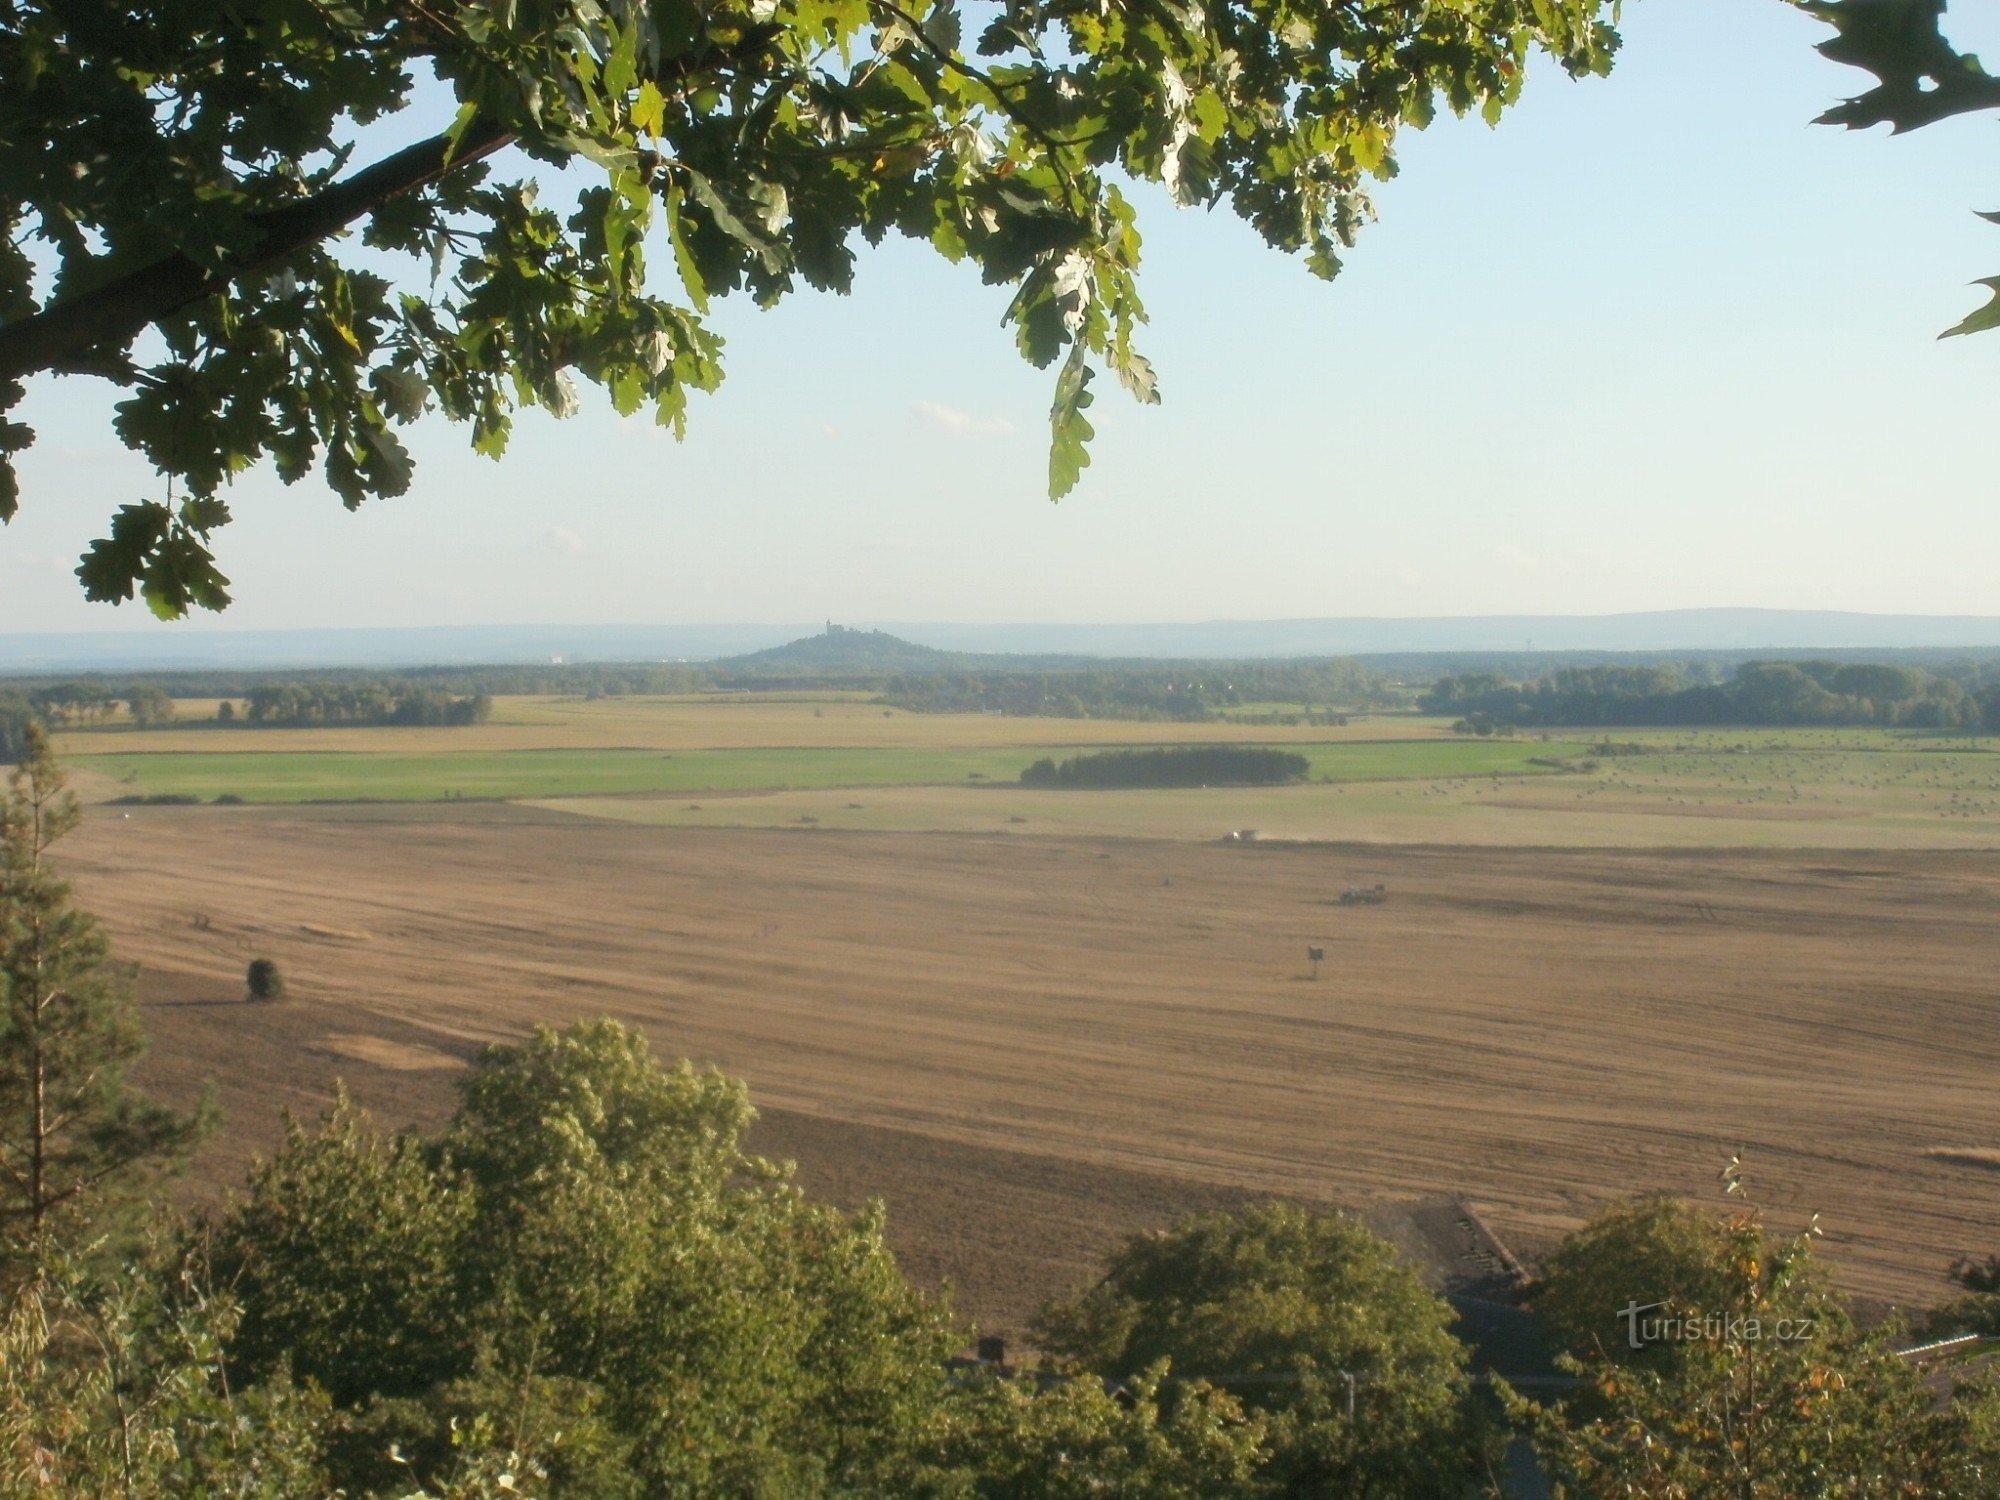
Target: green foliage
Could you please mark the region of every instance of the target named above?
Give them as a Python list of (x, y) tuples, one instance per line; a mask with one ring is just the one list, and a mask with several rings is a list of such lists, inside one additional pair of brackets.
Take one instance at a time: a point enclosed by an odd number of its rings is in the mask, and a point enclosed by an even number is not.
[(884, 701), (916, 712), (973, 712), (995, 710), (1014, 715), (1140, 720), (1211, 721), (1242, 705), (1277, 702), (1318, 705), (1296, 716), (1302, 723), (1334, 720), (1333, 705), (1379, 702), (1387, 696), (1384, 682), (1352, 660), (1288, 662), (1130, 662), (1080, 667), (1069, 661), (1042, 666), (1029, 659), (1007, 667), (988, 660), (946, 657), (946, 667), (922, 673), (904, 671), (882, 683)]
[(76, 1247), (115, 1222), (151, 1173), (170, 1165), (190, 1148), (206, 1126), (205, 1116), (184, 1117), (150, 1103), (125, 1086), (125, 1071), (144, 1049), (121, 983), (108, 966), (108, 946), (93, 918), (74, 908), (48, 861), (49, 849), (78, 823), (80, 813), (40, 728), (30, 727), (24, 754), (0, 811), (0, 1277), (41, 1270), (65, 1245)]
[(173, 700), (164, 690), (152, 684), (140, 683), (129, 688), (126, 693), (127, 709), (134, 724), (142, 728), (155, 728), (171, 723), (177, 714)]
[(246, 990), (250, 1000), (269, 1001), (280, 998), (284, 993), (285, 987), (282, 975), (275, 961), (267, 958), (259, 958), (251, 961), (246, 970)]
[(475, 1204), (462, 1178), (435, 1170), (419, 1141), (377, 1135), (344, 1096), (316, 1135), (291, 1122), (282, 1151), (254, 1171), (247, 1199), (232, 1208), (215, 1238), (217, 1278), (238, 1296), (244, 1313), (230, 1345), (231, 1361), (253, 1380), (285, 1369), (317, 1383), (345, 1405), (373, 1396), (417, 1395), (471, 1367), (473, 1331), (459, 1321), (465, 1298), (463, 1266), (473, 1233)]
[(1433, 684), (1418, 702), (1425, 713), (1466, 715), (1470, 725), (1649, 725), (1975, 727), (1985, 712), (1977, 696), (1956, 680), (1915, 667), (1863, 663), (1754, 661), (1744, 663), (1728, 682), (1691, 684), (1679, 666), (1618, 666), (1566, 668), (1533, 682), (1516, 683), (1488, 672), (1447, 677)]
[(460, 727), (484, 723), (491, 717), (491, 697), (482, 692), (459, 697), (437, 688), (391, 683), (350, 682), (315, 684), (300, 682), (262, 682), (250, 688), (247, 695), (247, 721), (254, 726), (295, 727), (330, 725), (365, 726)]
[(0, 1322), (0, 1496), (7, 1500), (131, 1500), (196, 1495), (223, 1500), (308, 1500), (328, 1494), (318, 1457), (324, 1400), (279, 1381), (248, 1389), (231, 1388), (220, 1352), (232, 1326), (229, 1305), (204, 1293), (198, 1265), (157, 1257), (103, 1283), (57, 1274), (14, 1293)]
[[(1977, 56), (1959, 51), (1943, 33), (1947, 0), (1793, 0), (1802, 9), (1833, 27), (1838, 35), (1817, 49), (1830, 59), (1874, 73), (1877, 85), (1821, 115), (1819, 123), (1862, 129), (1885, 123), (1897, 134), (1969, 112), (2000, 109), (2000, 80), (1987, 73)], [(1979, 280), (1993, 294), (1991, 301), (1940, 336), (1950, 337), (2000, 328), (2000, 275)], [(2000, 213), (1981, 213), (1981, 218), (2000, 224)]]
[[(1138, 401), (1158, 399), (1153, 369), (1138, 351), (1140, 235), (1121, 181), (1156, 181), (1181, 205), (1228, 205), (1272, 244), (1328, 277), (1370, 212), (1367, 183), (1393, 174), (1395, 136), (1446, 109), (1496, 119), (1520, 94), (1531, 53), (1545, 50), (1572, 76), (1606, 71), (1616, 43), (1604, 0), (1476, 0), (1360, 8), (1333, 0), (1236, 0), (1211, 8), (998, 4), (969, 17), (948, 0), (803, 0), (791, 5), (664, 6), (619, 0), (290, 3), (255, 11), (213, 0), (107, 18), (50, 0), (26, 0), (0, 17), (0, 204), (0, 413), (14, 407), (36, 371), (91, 371), (122, 386), (118, 434), (168, 478), (167, 494), (123, 506), (78, 571), (91, 599), (143, 598), (162, 616), (228, 603), (209, 547), (229, 514), (218, 494), (231, 477), (267, 457), (288, 483), (316, 470), (349, 507), (409, 489), (413, 463), (397, 432), (432, 406), (468, 426), (480, 453), (502, 454), (518, 408), (576, 411), (578, 378), (601, 387), (616, 410), (682, 431), (690, 393), (716, 388), (721, 344), (702, 319), (713, 298), (741, 293), (769, 307), (800, 286), (845, 291), (862, 242), (914, 237), (1013, 293), (1004, 317), (1024, 358), (1058, 372), (1051, 410), (1050, 493), (1066, 493), (1086, 463), (1092, 377), (1109, 369)], [(358, 131), (404, 112), (431, 118), (393, 127), (411, 145), (350, 171)], [(34, 441), (24, 424), (0, 421), (0, 521), (18, 502), (12, 456)], [(572, 199), (545, 203), (536, 179), (498, 180), (490, 168), (510, 148)], [(680, 299), (659, 296), (647, 255), (671, 253)]]
[(1214, 745), (1137, 750), (1113, 750), (1080, 755), (1057, 762), (1049, 758), (1036, 761), (1021, 773), (1022, 785), (1067, 788), (1116, 788), (1280, 785), (1305, 780), (1311, 764), (1302, 754), (1261, 747)]
[(117, 708), (117, 700), (102, 683), (66, 681), (50, 683), (37, 687), (31, 696), (35, 712), (46, 724), (59, 727), (100, 722), (110, 717)]
[[(290, 1368), (325, 1385), (362, 1426), (420, 1434), (434, 1451), (469, 1390), (525, 1389), (591, 1418), (583, 1427), (549, 1418), (541, 1426), (570, 1433), (569, 1449), (551, 1439), (542, 1459), (559, 1493), (600, 1494), (608, 1471), (648, 1493), (806, 1494), (863, 1489), (904, 1466), (929, 1434), (951, 1332), (942, 1312), (904, 1284), (882, 1243), (880, 1214), (846, 1215), (808, 1203), (776, 1168), (740, 1153), (740, 1136), (752, 1117), (742, 1086), (711, 1072), (660, 1068), (638, 1035), (601, 1021), (487, 1052), (464, 1086), (461, 1111), (438, 1138), (382, 1140), (343, 1106), (315, 1136), (298, 1130), (218, 1231), (218, 1265), (243, 1301), (243, 1322), (231, 1352), (252, 1375)], [(600, 1476), (564, 1492), (563, 1472)], [(384, 1400), (416, 1401), (400, 1415), (380, 1409)], [(577, 1453), (584, 1427), (601, 1434)]]
[(1846, 1316), (1801, 1245), (1774, 1246), (1752, 1216), (1720, 1223), (1676, 1199), (1642, 1199), (1607, 1209), (1569, 1237), (1545, 1265), (1534, 1303), (1542, 1324), (1557, 1345), (1581, 1361), (1644, 1368), (1669, 1366), (1693, 1346), (1675, 1340), (1646, 1340), (1633, 1349), (1634, 1329), (1649, 1321), (1696, 1318), (1712, 1313), (1806, 1320), (1827, 1337), (1846, 1330)]
[(1025, 1382), (978, 1378), (950, 1399), (938, 1463), (905, 1491), (914, 1500), (1245, 1500), (1271, 1493), (1259, 1478), (1264, 1426), (1225, 1394), (1207, 1388), (1188, 1390), (1169, 1403), (1161, 1400), (1162, 1367), (1136, 1378), (1116, 1399), (1097, 1381), (1081, 1378), (1042, 1388)]
[[(1942, 1407), (1917, 1370), (1893, 1352), (1884, 1335), (1861, 1335), (1814, 1265), (1810, 1234), (1786, 1241), (1768, 1234), (1753, 1211), (1711, 1220), (1676, 1204), (1646, 1203), (1610, 1211), (1570, 1239), (1552, 1264), (1539, 1306), (1576, 1353), (1566, 1363), (1589, 1380), (1582, 1391), (1550, 1407), (1511, 1397), (1512, 1417), (1529, 1431), (1560, 1493), (1684, 1500), (1818, 1500), (1822, 1497), (1986, 1497), (1993, 1494), (1994, 1394), (1971, 1386)], [(1662, 1302), (1640, 1316), (1639, 1333), (1658, 1336), (1650, 1349), (1630, 1350), (1618, 1308)], [(1604, 1337), (1607, 1320), (1618, 1326), (1619, 1338)]]
[(1943, 1339), (1970, 1333), (1986, 1338), (2000, 1339), (2000, 1255), (1982, 1258), (1962, 1257), (1951, 1269), (1952, 1279), (1964, 1289), (1965, 1295), (1951, 1299), (1931, 1310), (1921, 1325), (1925, 1337)]
[(1174, 1380), (1219, 1386), (1260, 1416), (1264, 1424), (1262, 1479), (1274, 1494), (1456, 1500), (1485, 1468), (1491, 1441), (1473, 1407), (1464, 1349), (1450, 1334), (1451, 1312), (1385, 1244), (1353, 1220), (1271, 1203), (1233, 1215), (1199, 1217), (1166, 1234), (1135, 1238), (1114, 1256), (1101, 1283), (1044, 1313), (1038, 1332), (1047, 1347), (1104, 1376), (1125, 1379), (1166, 1362)]
[[(909, 1496), (913, 1500), (1349, 1500), (1461, 1500), (1491, 1475), (1492, 1428), (1478, 1416), (1448, 1309), (1358, 1224), (1274, 1204), (1129, 1241), (1097, 1286), (1046, 1314), (1041, 1333), (1072, 1365), (1032, 1379), (945, 1371), (953, 1337), (939, 1310), (904, 1284), (881, 1243), (879, 1214), (843, 1215), (807, 1203), (778, 1169), (739, 1150), (751, 1113), (741, 1086), (712, 1072), (658, 1066), (641, 1038), (606, 1020), (488, 1050), (464, 1084), (460, 1111), (436, 1136), (381, 1136), (343, 1098), (316, 1133), (296, 1127), (205, 1241), (144, 1255), (113, 1278), (81, 1279), (60, 1256), (12, 1298), (0, 1327), (0, 1498), (210, 1496), (263, 1500), (443, 1500)], [(1880, 1339), (1861, 1338), (1813, 1269), (1808, 1241), (1774, 1242), (1749, 1213), (1714, 1223), (1673, 1205), (1644, 1203), (1604, 1215), (1563, 1247), (1542, 1296), (1551, 1323), (1589, 1325), (1606, 1289), (1643, 1281), (1676, 1308), (1762, 1318), (1765, 1331), (1678, 1342), (1667, 1359), (1608, 1357), (1585, 1332), (1587, 1390), (1551, 1408), (1507, 1397), (1566, 1494), (1680, 1500), (1969, 1500), (1990, 1496), (2000, 1392), (1965, 1385), (1944, 1405)], [(1813, 1318), (1810, 1338), (1778, 1336), (1773, 1319)]]

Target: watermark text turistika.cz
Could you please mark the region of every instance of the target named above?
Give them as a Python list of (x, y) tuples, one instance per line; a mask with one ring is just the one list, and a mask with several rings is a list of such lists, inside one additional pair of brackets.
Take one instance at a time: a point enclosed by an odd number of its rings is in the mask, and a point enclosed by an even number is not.
[(1635, 1351), (1655, 1343), (1720, 1342), (1737, 1343), (1763, 1341), (1802, 1342), (1816, 1337), (1816, 1319), (1809, 1317), (1763, 1319), (1756, 1315), (1733, 1313), (1678, 1313), (1665, 1311), (1667, 1303), (1638, 1304), (1634, 1300), (1615, 1314), (1625, 1323), (1628, 1346)]

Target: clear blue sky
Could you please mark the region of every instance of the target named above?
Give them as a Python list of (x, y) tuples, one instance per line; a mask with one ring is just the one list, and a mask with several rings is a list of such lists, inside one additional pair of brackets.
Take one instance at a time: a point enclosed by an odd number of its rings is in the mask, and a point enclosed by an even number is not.
[[(286, 490), (264, 469), (237, 483), (220, 556), (240, 602), (211, 628), (524, 622), (1119, 620), (1575, 612), (1727, 605), (2000, 614), (2000, 336), (1935, 341), (1983, 297), (1968, 281), (2000, 270), (2000, 232), (1971, 213), (2000, 206), (2000, 141), (1990, 120), (1964, 119), (1898, 138), (1811, 127), (1814, 115), (1867, 81), (1810, 51), (1826, 32), (1776, 0), (1640, 0), (1626, 9), (1627, 47), (1611, 79), (1574, 85), (1545, 63), (1500, 128), (1458, 121), (1403, 138), (1401, 177), (1377, 193), (1381, 215), (1334, 284), (1319, 284), (1232, 219), (1144, 203), (1151, 356), (1163, 374), (1164, 406), (1140, 410), (1110, 384), (1100, 397), (1096, 464), (1061, 506), (1043, 499), (1048, 378), (1020, 364), (997, 322), (1004, 298), (915, 245), (867, 257), (857, 295), (720, 309), (731, 376), (679, 446), (596, 405), (566, 424), (530, 413), (500, 465), (470, 455), (463, 431), (434, 418), (416, 430), (417, 489), (350, 515), (315, 481)], [(22, 517), (0, 534), (0, 631), (155, 627), (141, 608), (84, 605), (69, 570), (114, 507), (159, 486), (109, 435), (109, 392), (73, 379), (36, 389), (24, 414), (43, 434), (25, 463)], [(2000, 55), (2000, 7), (1957, 0), (1959, 42)]]

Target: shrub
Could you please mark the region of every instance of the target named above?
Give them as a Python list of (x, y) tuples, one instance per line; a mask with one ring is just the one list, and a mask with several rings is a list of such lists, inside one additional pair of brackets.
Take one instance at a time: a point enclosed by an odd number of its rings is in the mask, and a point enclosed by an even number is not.
[(1863, 1335), (1813, 1259), (1811, 1231), (1788, 1240), (1765, 1230), (1756, 1211), (1736, 1205), (1720, 1219), (1663, 1199), (1613, 1207), (1571, 1236), (1551, 1261), (1537, 1304), (1545, 1325), (1572, 1353), (1563, 1363), (1584, 1382), (1548, 1407), (1503, 1392), (1509, 1413), (1529, 1434), (1559, 1494), (1803, 1500), (1923, 1495), (1931, 1500), (1984, 1500), (1993, 1495), (1991, 1464), (2000, 1398), (1991, 1386), (1968, 1381), (1942, 1402), (1918, 1368), (1894, 1352), (1897, 1324)]
[(246, 982), (249, 998), (258, 1001), (271, 1001), (280, 998), (284, 992), (284, 981), (277, 964), (269, 958), (257, 958), (249, 964), (246, 975)]
[[(548, 1409), (543, 1431), (593, 1432), (590, 1454), (558, 1453), (563, 1462), (621, 1469), (558, 1493), (597, 1500), (626, 1495), (781, 1496), (912, 1494), (907, 1471), (932, 1436), (954, 1334), (943, 1309), (908, 1285), (888, 1255), (879, 1211), (846, 1214), (811, 1203), (776, 1170), (739, 1149), (752, 1114), (742, 1085), (690, 1066), (661, 1067), (643, 1038), (606, 1020), (488, 1050), (461, 1085), (461, 1109), (441, 1136), (379, 1136), (343, 1101), (317, 1135), (298, 1128), (216, 1230), (217, 1280), (237, 1288), (242, 1321), (229, 1353), (250, 1377), (291, 1373), (319, 1384), (356, 1420), (421, 1437), (443, 1453), (450, 1418), (484, 1406), (516, 1414), (525, 1393)], [(368, 1412), (379, 1401), (422, 1402), (422, 1410)]]
[(1112, 1256), (1107, 1273), (1094, 1286), (1043, 1311), (1036, 1330), (1043, 1346), (1108, 1380), (1129, 1380), (1165, 1362), (1177, 1391), (1196, 1392), (1204, 1381), (1234, 1397), (1263, 1427), (1263, 1476), (1279, 1495), (1446, 1500), (1464, 1495), (1492, 1457), (1490, 1432), (1473, 1401), (1465, 1350), (1449, 1331), (1453, 1313), (1385, 1243), (1351, 1218), (1313, 1215), (1290, 1205), (1268, 1204), (1189, 1220), (1168, 1233), (1135, 1237)]

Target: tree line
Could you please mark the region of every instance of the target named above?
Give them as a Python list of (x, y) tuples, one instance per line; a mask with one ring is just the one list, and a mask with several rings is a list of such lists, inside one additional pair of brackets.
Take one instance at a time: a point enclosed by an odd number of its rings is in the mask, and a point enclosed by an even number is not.
[(1578, 667), (1522, 683), (1484, 672), (1442, 678), (1423, 693), (1418, 706), (1427, 713), (1458, 716), (1474, 724), (1526, 726), (1730, 726), (1753, 727), (1854, 726), (2000, 730), (2000, 685), (1975, 678), (1970, 684), (1914, 666), (1809, 660), (1748, 662), (1722, 683), (1691, 682), (1677, 665)]
[(886, 678), (881, 687), (883, 702), (915, 712), (996, 712), (1021, 716), (1196, 722), (1213, 720), (1242, 705), (1269, 703), (1301, 706), (1302, 712), (1333, 718), (1343, 709), (1394, 705), (1399, 697), (1384, 679), (1347, 658), (1291, 662), (1184, 662), (963, 672), (902, 673)]
[(31, 695), (50, 689), (80, 697), (126, 699), (125, 686), (156, 689), (171, 699), (243, 698), (258, 686), (276, 684), (327, 686), (386, 683), (430, 688), (463, 696), (592, 696), (663, 695), (698, 691), (714, 685), (712, 675), (702, 668), (676, 664), (620, 663), (545, 663), (539, 664), (255, 669), (223, 668), (145, 671), (124, 675), (86, 674), (68, 677), (25, 673), (10, 679), (10, 691)]
[(858, 690), (878, 693), (884, 705), (922, 713), (992, 712), (1029, 716), (1195, 722), (1212, 720), (1243, 704), (1299, 705), (1299, 720), (1334, 722), (1343, 708), (1398, 701), (1385, 681), (1348, 660), (1301, 662), (1126, 663), (1086, 668), (1069, 665), (977, 672), (782, 671), (759, 667), (597, 664), (413, 668), (387, 672), (335, 669), (283, 673), (219, 671), (146, 674), (127, 687), (101, 679), (19, 680), (19, 688), (0, 693), (0, 723), (37, 719), (53, 728), (107, 723), (124, 708), (134, 723), (154, 727), (175, 722), (174, 699), (217, 699), (228, 703), (227, 722), (278, 725), (458, 724), (484, 721), (480, 701), (502, 696), (577, 696), (585, 699), (762, 690)]
[(115, 691), (91, 683), (57, 682), (24, 693), (0, 690), (0, 762), (15, 762), (25, 753), (30, 726), (57, 728), (103, 724), (121, 711), (139, 728), (220, 723), (276, 727), (343, 725), (463, 726), (487, 722), (492, 710), (491, 697), (480, 692), (459, 697), (440, 688), (395, 681), (342, 680), (335, 682), (262, 682), (248, 688), (240, 712), (235, 697), (222, 697), (213, 721), (179, 717), (175, 700), (159, 685), (146, 681)]
[(492, 699), (483, 692), (460, 697), (440, 689), (393, 683), (359, 683), (332, 685), (273, 683), (254, 687), (247, 696), (243, 719), (251, 725), (290, 727), (318, 725), (381, 726), (467, 726), (486, 722), (491, 716)]
[[(454, 1115), (436, 1131), (383, 1131), (342, 1096), (316, 1125), (296, 1122), (228, 1204), (189, 1218), (147, 1208), (146, 1198), (213, 1128), (213, 1111), (163, 1109), (126, 1082), (143, 1042), (101, 929), (72, 902), (49, 857), (80, 813), (38, 728), (0, 813), (0, 1500), (224, 1496), (260, 1500), (623, 1500), (682, 1495), (734, 1500), (1319, 1500), (1453, 1500), (1497, 1494), (1505, 1443), (1526, 1433), (1548, 1472), (1575, 1498), (1991, 1500), (2000, 1390), (1968, 1377), (1941, 1397), (1894, 1347), (1909, 1330), (1861, 1331), (1817, 1263), (1810, 1239), (1779, 1236), (1742, 1208), (1720, 1218), (1667, 1202), (1615, 1206), (1570, 1237), (1550, 1263), (1535, 1300), (1575, 1386), (1536, 1402), (1476, 1376), (1451, 1312), (1392, 1246), (1352, 1219), (1276, 1202), (1198, 1218), (1126, 1241), (1088, 1285), (1039, 1314), (1032, 1368), (964, 1357), (967, 1335), (944, 1298), (911, 1285), (887, 1249), (880, 1205), (849, 1213), (811, 1200), (783, 1167), (743, 1149), (753, 1112), (743, 1085), (711, 1069), (661, 1062), (640, 1034), (601, 1019), (487, 1048), (462, 1076)], [(1935, 1327), (2000, 1331), (2000, 1275), (1980, 1265)], [(1677, 1329), (1627, 1342), (1620, 1318), (1635, 1299)]]

